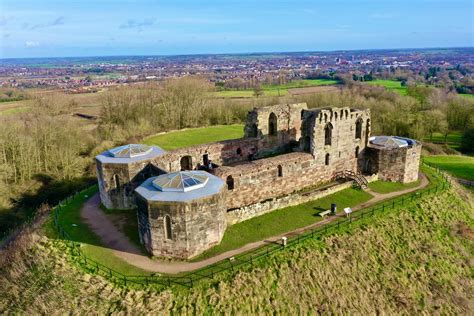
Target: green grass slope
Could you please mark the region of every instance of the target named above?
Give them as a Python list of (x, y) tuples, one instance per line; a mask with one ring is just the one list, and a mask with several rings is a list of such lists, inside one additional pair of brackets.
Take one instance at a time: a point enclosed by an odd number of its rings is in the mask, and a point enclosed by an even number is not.
[(61, 242), (50, 240), (40, 234), (33, 234), (13, 251), (0, 255), (0, 270), (2, 274), (0, 281), (0, 313), (45, 314), (108, 314), (113, 313), (146, 314), (236, 314), (318, 314), (469, 314), (472, 309), (470, 301), (474, 294), (474, 283), (470, 266), (474, 249), (474, 226), (472, 205), (459, 197), (457, 189), (451, 189), (446, 192), (428, 196), (399, 208), (354, 222), (351, 227), (335, 235), (310, 240), (261, 260), (253, 267), (248, 267), (233, 274), (228, 273), (218, 274), (214, 280), (205, 281), (190, 289), (176, 288), (159, 291), (150, 288), (136, 289), (112, 285), (100, 277), (86, 274), (67, 261), (66, 251)]
[(452, 155), (448, 155), (444, 156), (428, 156), (423, 158), (426, 162), (433, 166), (446, 171), (455, 177), (472, 181), (474, 181), (474, 157), (464, 156), (458, 155), (460, 156)]

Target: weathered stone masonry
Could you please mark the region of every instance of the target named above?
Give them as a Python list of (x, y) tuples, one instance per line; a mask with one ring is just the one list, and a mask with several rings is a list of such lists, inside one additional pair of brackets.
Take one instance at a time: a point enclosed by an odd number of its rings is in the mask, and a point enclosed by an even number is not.
[[(135, 208), (138, 204), (138, 216), (140, 237), (150, 253), (161, 256), (188, 258), (196, 255), (220, 242), (227, 225), (265, 213), (280, 207), (306, 201), (309, 197), (295, 193), (305, 188), (332, 181), (340, 171), (349, 171), (355, 174), (364, 174), (387, 181), (411, 182), (417, 180), (421, 146), (416, 141), (410, 140), (402, 147), (376, 146), (370, 143), (371, 132), (370, 111), (342, 108), (307, 109), (306, 104), (284, 104), (259, 108), (249, 112), (244, 130), (245, 138), (189, 147), (166, 152), (161, 150), (120, 163), (97, 156), (97, 172), (102, 202), (108, 208)], [(162, 174), (197, 169), (206, 171), (224, 181), (222, 192), (205, 198), (191, 201), (167, 202), (152, 201), (138, 194), (136, 199), (133, 191), (149, 178)], [(167, 224), (172, 230), (172, 236), (166, 236), (165, 230)], [(345, 187), (340, 185), (333, 189)]]

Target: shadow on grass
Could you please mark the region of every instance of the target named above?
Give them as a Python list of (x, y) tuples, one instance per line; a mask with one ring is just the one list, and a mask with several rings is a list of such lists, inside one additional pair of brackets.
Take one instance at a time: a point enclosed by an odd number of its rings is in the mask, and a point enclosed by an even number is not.
[(36, 191), (25, 192), (17, 198), (10, 201), (14, 205), (12, 208), (0, 210), (0, 237), (12, 229), (20, 225), (36, 214), (37, 209), (44, 205), (52, 206), (57, 204), (58, 202), (74, 193), (91, 186), (96, 182), (96, 178), (86, 177), (82, 177), (65, 180), (63, 179), (55, 179), (49, 175), (41, 174), (36, 174), (33, 179), (39, 183), (39, 187)]

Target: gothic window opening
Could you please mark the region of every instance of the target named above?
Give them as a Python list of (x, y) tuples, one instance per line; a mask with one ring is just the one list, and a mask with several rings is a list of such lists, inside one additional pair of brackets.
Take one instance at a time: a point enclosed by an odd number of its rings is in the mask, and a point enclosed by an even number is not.
[(357, 139), (361, 139), (362, 131), (362, 119), (358, 119), (356, 122), (355, 134), (355, 138)]
[(332, 131), (333, 127), (331, 123), (328, 123), (325, 127), (324, 131), (325, 133), (325, 139), (324, 144), (327, 145), (331, 145), (332, 143)]
[(275, 114), (273, 113), (271, 113), (269, 117), (269, 135), (272, 136), (276, 136), (277, 134), (277, 118)]
[(325, 157), (325, 165), (328, 166), (330, 162), (330, 155), (328, 152)]
[(278, 171), (278, 177), (283, 177), (283, 170), (281, 165), (278, 165), (277, 169)]

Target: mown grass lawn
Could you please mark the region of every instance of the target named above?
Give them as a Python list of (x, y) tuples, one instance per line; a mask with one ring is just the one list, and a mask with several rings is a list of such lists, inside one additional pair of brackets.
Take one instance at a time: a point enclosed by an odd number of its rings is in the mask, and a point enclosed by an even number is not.
[(431, 165), (440, 169), (446, 171), (455, 177), (464, 179), (474, 181), (474, 157), (465, 156), (449, 155), (441, 155), (437, 156), (429, 156), (422, 158)]
[(166, 150), (171, 150), (196, 145), (232, 139), (237, 139), (243, 137), (244, 133), (243, 130), (244, 126), (239, 124), (233, 125), (221, 125), (175, 131), (148, 137), (143, 140), (145, 144), (158, 146)]
[(234, 249), (238, 248), (247, 244), (265, 239), (276, 235), (285, 233), (314, 223), (323, 220), (318, 214), (323, 211), (330, 209), (331, 203), (336, 203), (339, 211), (342, 211), (344, 207), (352, 207), (367, 201), (373, 197), (370, 194), (358, 189), (349, 188), (319, 199), (302, 204), (276, 210), (271, 212), (233, 225), (228, 227), (221, 243), (193, 259), (193, 261), (197, 261)]
[(384, 194), (403, 190), (416, 187), (420, 185), (420, 180), (418, 180), (413, 182), (405, 184), (397, 182), (380, 181), (376, 181), (372, 182), (368, 185), (371, 190), (375, 192)]

